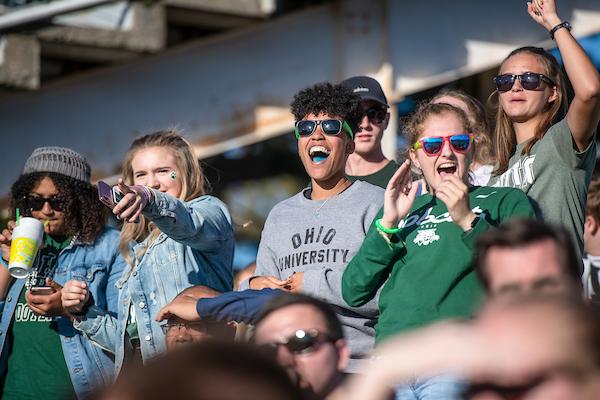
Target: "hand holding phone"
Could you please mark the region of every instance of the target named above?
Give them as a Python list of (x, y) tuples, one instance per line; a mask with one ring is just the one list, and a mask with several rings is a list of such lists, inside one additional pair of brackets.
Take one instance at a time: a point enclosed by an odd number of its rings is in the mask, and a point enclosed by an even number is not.
[(35, 295), (48, 295), (53, 293), (54, 289), (52, 287), (44, 286), (34, 286), (30, 288), (30, 292)]

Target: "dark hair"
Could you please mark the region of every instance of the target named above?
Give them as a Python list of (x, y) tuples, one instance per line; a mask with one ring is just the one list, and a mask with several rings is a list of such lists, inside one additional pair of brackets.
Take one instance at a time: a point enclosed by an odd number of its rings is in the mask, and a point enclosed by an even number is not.
[[(541, 139), (556, 120), (559, 115), (559, 111), (566, 112), (567, 102), (566, 80), (559, 64), (554, 56), (542, 48), (530, 46), (526, 46), (514, 50), (503, 60), (502, 65), (511, 57), (518, 54), (528, 54), (536, 57), (544, 70), (543, 73), (547, 76), (555, 83), (557, 92), (557, 99), (546, 106), (542, 113), (543, 117), (539, 124), (535, 129), (534, 137), (523, 147), (522, 154), (529, 154), (531, 149), (536, 142)], [(509, 159), (514, 154), (516, 147), (516, 136), (512, 121), (503, 109), (498, 101), (496, 116), (496, 125), (494, 134), (495, 152), (498, 164), (497, 168), (493, 173), (498, 176), (503, 173), (508, 169)]]
[(590, 182), (587, 197), (586, 210), (586, 214), (590, 216), (595, 219), (597, 223), (600, 223), (600, 179), (595, 179)]
[(473, 260), (474, 267), (480, 280), (487, 290), (489, 286), (489, 278), (486, 263), (487, 254), (491, 248), (519, 248), (546, 240), (551, 240), (556, 243), (559, 256), (559, 261), (564, 273), (576, 282), (580, 280), (580, 271), (577, 252), (570, 235), (564, 228), (552, 225), (533, 219), (516, 218), (503, 223), (496, 228), (486, 232), (477, 238)]
[(330, 305), (320, 300), (306, 295), (286, 293), (276, 297), (270, 301), (262, 308), (257, 317), (255, 325), (256, 326), (260, 325), (263, 320), (272, 313), (289, 306), (298, 305), (305, 305), (313, 307), (317, 312), (321, 314), (325, 321), (328, 330), (328, 334), (333, 340), (342, 339), (343, 337), (343, 332), (341, 324), (336, 314), (333, 310)]
[(130, 368), (122, 373), (116, 383), (103, 394), (98, 395), (95, 399), (108, 399), (119, 398), (131, 400), (177, 399), (182, 400), (236, 400), (240, 399), (255, 400), (300, 400), (300, 390), (294, 385), (285, 371), (266, 355), (249, 345), (211, 341), (189, 345), (153, 359), (145, 367)]
[(321, 113), (339, 117), (347, 122), (353, 132), (357, 131), (361, 120), (364, 113), (360, 106), (360, 97), (347, 87), (337, 84), (327, 83), (320, 83), (302, 90), (295, 95), (291, 104), (291, 111), (296, 121), (301, 120), (311, 113), (317, 115)]
[(21, 175), (11, 187), (10, 202), (11, 213), (14, 219), (17, 207), (23, 215), (31, 216), (31, 212), (26, 203), (26, 198), (36, 186), (46, 177), (50, 178), (58, 191), (57, 198), (64, 203), (64, 219), (65, 223), (64, 230), (67, 236), (77, 236), (78, 240), (91, 245), (105, 227), (107, 219), (107, 210), (98, 200), (97, 189), (89, 183), (60, 174), (52, 172), (34, 172)]

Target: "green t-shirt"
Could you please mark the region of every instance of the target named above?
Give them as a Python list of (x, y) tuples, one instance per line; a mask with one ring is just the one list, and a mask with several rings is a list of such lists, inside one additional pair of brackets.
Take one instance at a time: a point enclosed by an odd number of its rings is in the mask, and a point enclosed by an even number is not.
[(367, 182), (385, 189), (389, 181), (399, 167), (399, 166), (394, 160), (390, 160), (383, 168), (376, 172), (372, 174), (363, 176), (347, 176), (348, 179), (353, 182), (359, 180)]
[[(534, 210), (523, 192), (510, 188), (472, 187), (469, 191), (469, 203), (474, 213), (480, 216), (472, 230), (465, 232), (453, 222), (444, 203), (440, 200), (428, 194), (417, 197), (409, 214), (399, 224), (401, 231), (388, 242), (372, 224), (361, 247), (345, 269), (342, 280), (342, 292), (344, 300), (351, 306), (356, 307), (366, 303), (376, 295), (378, 289), (383, 285), (379, 298), (380, 317), (376, 326), (376, 343), (380, 342), (389, 336), (405, 330), (415, 328), (447, 318), (469, 317), (478, 306), (482, 297), (482, 289), (470, 262), (475, 241), (481, 233), (513, 217), (534, 217)], [(382, 209), (376, 218), (382, 216)]]
[(537, 214), (545, 220), (553, 223), (562, 225), (571, 232), (582, 255), (583, 253), (583, 228), (585, 216), (587, 193), (596, 158), (596, 143), (594, 139), (582, 153), (577, 148), (573, 141), (571, 132), (565, 118), (551, 127), (541, 139), (533, 145), (529, 155), (521, 154), (524, 147), (528, 142), (518, 144), (514, 155), (510, 158), (508, 170), (499, 176), (492, 176), (488, 185), (499, 187), (513, 187), (523, 190), (530, 198)]
[(76, 398), (66, 362), (63, 353), (56, 321), (51, 317), (38, 316), (30, 310), (26, 303), (25, 292), (30, 286), (45, 286), (44, 278), (53, 276), (60, 250), (68, 245), (69, 239), (51, 243), (47, 241), (45, 246), (41, 249), (37, 259), (37, 264), (21, 292), (15, 311), (8, 339), (11, 351), (8, 359), (7, 370), (2, 383), (2, 399), (55, 399), (60, 400)]

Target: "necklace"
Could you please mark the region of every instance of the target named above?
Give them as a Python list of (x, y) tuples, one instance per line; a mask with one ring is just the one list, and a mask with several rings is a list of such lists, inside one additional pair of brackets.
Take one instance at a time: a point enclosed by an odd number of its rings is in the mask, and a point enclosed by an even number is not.
[(315, 218), (319, 218), (321, 209), (326, 205), (329, 200), (330, 199), (335, 196), (331, 196), (326, 199), (325, 200), (318, 208), (319, 209), (315, 210), (313, 214)]
[[(342, 188), (339, 192), (328, 197), (325, 200), (313, 213), (313, 215), (316, 219), (320, 216), (320, 212), (330, 199), (339, 195), (345, 191), (346, 189), (352, 185), (352, 183), (348, 181), (348, 184), (343, 186)], [(312, 197), (312, 192), (311, 195)]]

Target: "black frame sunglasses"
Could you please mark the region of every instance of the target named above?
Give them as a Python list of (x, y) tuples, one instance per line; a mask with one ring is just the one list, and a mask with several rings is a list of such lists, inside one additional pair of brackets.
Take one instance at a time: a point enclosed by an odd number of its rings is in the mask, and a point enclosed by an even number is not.
[(42, 210), (44, 206), (47, 202), (54, 211), (60, 212), (64, 210), (65, 206), (65, 202), (61, 199), (56, 196), (46, 197), (28, 195), (23, 198), (26, 208), (32, 211), (38, 211)]
[(283, 346), (291, 353), (297, 355), (303, 355), (310, 354), (318, 350), (320, 345), (326, 343), (334, 343), (336, 339), (329, 336), (328, 334), (322, 333), (313, 329), (308, 331), (302, 330), (298, 330), (292, 335), (286, 338), (281, 342), (266, 343), (258, 346), (262, 349), (266, 350), (270, 353), (275, 354), (279, 346)]
[(388, 112), (387, 108), (383, 107), (370, 107), (364, 111), (368, 119), (371, 123), (377, 124), (381, 124), (386, 118)]
[(540, 89), (542, 81), (543, 82), (550, 86), (555, 86), (555, 82), (551, 79), (543, 74), (531, 72), (526, 72), (522, 74), (504, 74), (498, 75), (493, 78), (497, 91), (503, 93), (509, 91), (513, 88), (515, 81), (518, 79), (523, 89), (532, 91)]

